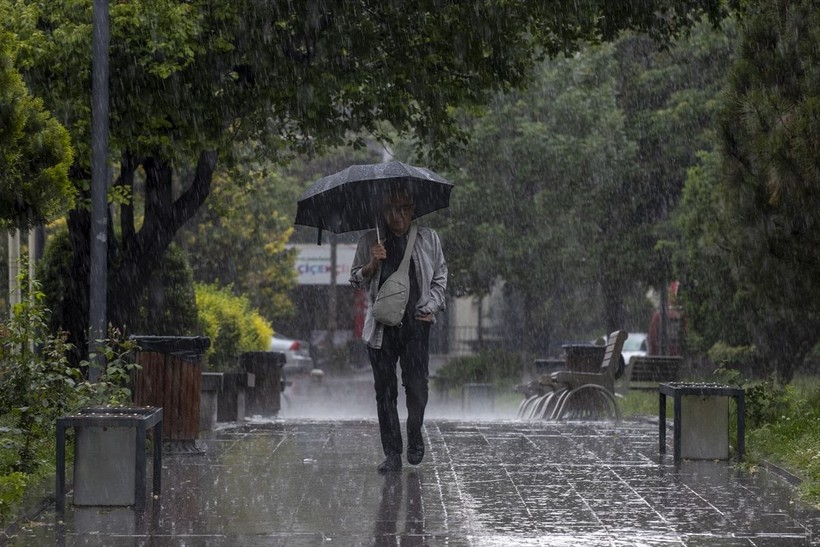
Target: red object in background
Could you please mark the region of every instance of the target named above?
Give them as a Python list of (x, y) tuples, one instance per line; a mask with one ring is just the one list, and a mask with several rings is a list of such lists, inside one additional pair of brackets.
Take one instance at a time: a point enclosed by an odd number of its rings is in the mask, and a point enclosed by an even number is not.
[[(665, 355), (676, 356), (681, 354), (680, 340), (683, 334), (685, 327), (682, 310), (678, 305), (678, 294), (680, 287), (680, 281), (671, 281), (668, 286), (667, 323), (667, 346)], [(663, 353), (661, 349), (660, 330), (661, 316), (660, 311), (656, 311), (653, 315), (650, 324), (647, 340), (647, 351), (649, 355), (660, 355)]]
[[(679, 309), (670, 307), (667, 313), (667, 350), (665, 355), (674, 356), (681, 355), (680, 340), (684, 328), (682, 315)], [(660, 311), (655, 311), (651, 320), (647, 340), (647, 353), (650, 355), (661, 355), (660, 330)]]
[(355, 340), (361, 340), (363, 331), (364, 322), (367, 306), (367, 291), (362, 290), (354, 291), (354, 330), (353, 335)]

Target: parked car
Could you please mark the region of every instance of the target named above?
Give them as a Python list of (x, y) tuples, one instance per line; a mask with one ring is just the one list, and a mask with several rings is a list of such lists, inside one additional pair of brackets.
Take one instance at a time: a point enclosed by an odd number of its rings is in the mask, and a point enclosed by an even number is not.
[(315, 368), (314, 361), (310, 352), (310, 345), (306, 342), (302, 340), (289, 338), (281, 334), (277, 333), (271, 339), (269, 350), (284, 353), (286, 357), (286, 361), (283, 370), (286, 375), (290, 373), (301, 373), (308, 374), (311, 370)]
[(630, 332), (624, 343), (622, 350), (622, 357), (627, 365), (630, 361), (633, 356), (644, 356), (648, 354), (647, 339), (647, 333), (639, 332)]

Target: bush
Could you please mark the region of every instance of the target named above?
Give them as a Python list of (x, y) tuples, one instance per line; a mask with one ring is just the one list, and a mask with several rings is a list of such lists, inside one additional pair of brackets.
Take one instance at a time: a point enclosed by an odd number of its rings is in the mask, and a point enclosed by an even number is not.
[(519, 380), (525, 360), (521, 354), (499, 350), (488, 350), (472, 356), (459, 357), (452, 359), (439, 369), (437, 374), (443, 378), (459, 383), (475, 382), (480, 383), (507, 383)]
[(0, 476), (0, 517), (4, 517), (10, 513), (22, 499), (28, 482), (28, 475), (20, 472), (13, 472), (6, 475)]
[(154, 271), (152, 277), (140, 298), (138, 316), (129, 327), (132, 332), (154, 334), (168, 336), (182, 336), (199, 334), (199, 326), (196, 298), (194, 287), (193, 272), (185, 252), (173, 242), (167, 249), (159, 265)]
[(763, 364), (760, 355), (755, 346), (731, 346), (723, 342), (717, 342), (711, 347), (707, 353), (710, 360), (720, 369), (727, 371), (732, 370), (745, 377), (760, 377), (765, 376)]
[[(40, 464), (37, 459), (40, 440), (47, 438), (56, 418), (75, 406), (78, 398), (77, 385), (83, 380), (79, 370), (70, 366), (66, 357), (69, 348), (64, 336), (47, 336), (47, 313), (42, 306), (43, 294), (35, 291), (32, 295), (24, 294), (20, 303), (14, 306), (10, 320), (2, 325), (3, 341), (0, 351), (0, 410), (4, 424), (2, 443), (4, 448), (12, 450), (18, 457), (11, 465), (14, 471), (30, 473)], [(20, 286), (28, 286), (24, 273), (19, 280)]]
[[(72, 349), (64, 334), (51, 335), (47, 328), (49, 314), (43, 305), (44, 296), (35, 283), (33, 290), (22, 295), (22, 301), (13, 308), (11, 319), (0, 323), (1, 344), (0, 349), (0, 519), (5, 518), (20, 499), (32, 476), (53, 468), (55, 427), (57, 417), (74, 412), (84, 406), (130, 402), (130, 392), (127, 387), (130, 370), (137, 366), (129, 361), (134, 345), (114, 331), (101, 344), (102, 369), (99, 380), (93, 384), (84, 378), (82, 371), (91, 365), (84, 361), (79, 368), (71, 366), (66, 355)], [(19, 285), (25, 287), (29, 283), (25, 277), (26, 267), (22, 265)]]
[(239, 354), (248, 351), (264, 351), (268, 349), (273, 330), (269, 323), (255, 310), (250, 307), (249, 301), (246, 297), (233, 295), (229, 289), (220, 288), (214, 285), (196, 284), (195, 289), (201, 329), (211, 340), (211, 345), (206, 355), (210, 369), (227, 371), (235, 369)]
[[(128, 319), (127, 329), (133, 333), (179, 336), (199, 334), (199, 326), (192, 270), (185, 252), (173, 242), (167, 249), (139, 298), (137, 315)], [(73, 259), (70, 237), (67, 229), (60, 227), (49, 237), (43, 258), (38, 264), (37, 278), (42, 280), (43, 291), (46, 296), (46, 307), (52, 311), (50, 328), (53, 333), (61, 329), (71, 330), (72, 324), (70, 320), (78, 311), (70, 308), (64, 296), (74, 290), (71, 284), (71, 266)]]

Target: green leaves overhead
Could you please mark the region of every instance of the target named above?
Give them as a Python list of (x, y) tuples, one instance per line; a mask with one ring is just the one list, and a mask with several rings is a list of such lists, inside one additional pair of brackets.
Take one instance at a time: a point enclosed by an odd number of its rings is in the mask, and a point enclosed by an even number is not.
[[(217, 161), (231, 163), (237, 143), (260, 143), (259, 154), (273, 162), (282, 162), (295, 153), (312, 152), (347, 143), (360, 143), (361, 135), (391, 142), (388, 126), (414, 141), (417, 154), (426, 154), (432, 166), (448, 161), (451, 152), (466, 142), (470, 131), (460, 124), (460, 112), (481, 108), (499, 91), (508, 92), (529, 81), (534, 65), (546, 56), (579, 49), (582, 40), (598, 41), (613, 38), (623, 29), (647, 30), (664, 39), (684, 29), (703, 12), (715, 20), (721, 15), (721, 0), (644, 0), (640, 2), (613, 2), (606, 0), (535, 2), (528, 0), (423, 0), (411, 3), (397, 0), (354, 0), (334, 3), (323, 0), (131, 0), (109, 3), (112, 39), (110, 48), (111, 156), (121, 162), (117, 184), (135, 189), (144, 175), (145, 211), (141, 227), (127, 205), (121, 205), (120, 241), (110, 240), (110, 282), (116, 316), (126, 318), (133, 310), (126, 309), (175, 233), (206, 200)], [(91, 0), (0, 0), (0, 28), (12, 33), (19, 44), (18, 66), (30, 88), (69, 130), (76, 153), (72, 171), (78, 185), (90, 176)], [(83, 283), (89, 218), (76, 209), (70, 221), (77, 268), (72, 274), (78, 286)]]
[(749, 8), (736, 64), (731, 73), (720, 119), (721, 159), (721, 177), (712, 190), (722, 212), (717, 229), (726, 243), (724, 253), (736, 285), (720, 296), (745, 303), (744, 313), (740, 318), (765, 360), (776, 368), (781, 379), (788, 380), (807, 352), (817, 341), (820, 328), (820, 295), (817, 280), (820, 275), (820, 260), (817, 250), (820, 245), (820, 193), (818, 189), (820, 170), (820, 98), (820, 12), (815, 1), (763, 0)]
[[(580, 40), (612, 39), (623, 28), (647, 29), (664, 38), (690, 24), (693, 12), (704, 11), (716, 18), (721, 14), (718, 0), (630, 3), (561, 1), (547, 5), (520, 0), (469, 2), (431, 0), (415, 3), (367, 0), (331, 4), (314, 0), (299, 2), (249, 0), (207, 1), (136, 0), (111, 4), (112, 144), (140, 155), (160, 149), (167, 160), (185, 150), (226, 146), (233, 139), (258, 139), (278, 150), (284, 143), (304, 150), (343, 142), (348, 131), (366, 131), (382, 137), (377, 121), (386, 120), (401, 132), (413, 131), (419, 143), (437, 151), (466, 137), (454, 121), (453, 107), (483, 104), (492, 90), (509, 89), (526, 81), (533, 58), (576, 49)], [(45, 3), (28, 0), (1, 0), (0, 7), (6, 26), (23, 41), (21, 63), (32, 86), (60, 118), (72, 127), (80, 161), (87, 162), (90, 73), (91, 1), (61, 0)]]
[(512, 91), (496, 96), (482, 119), (466, 118), (472, 139), (466, 153), (456, 157), (458, 192), (450, 211), (453, 222), (444, 235), (454, 286), (479, 296), (488, 292), (497, 275), (505, 279), (505, 295), (519, 294), (522, 302), (503, 322), (519, 325), (510, 329), (511, 339), (526, 331), (522, 344), (532, 339), (546, 348), (552, 340), (619, 328), (646, 330), (649, 320), (645, 292), (661, 283), (655, 249), (667, 244), (670, 216), (677, 205), (686, 173), (699, 149), (710, 149), (709, 135), (723, 75), (711, 65), (726, 66), (730, 59), (731, 37), (700, 24), (687, 39), (676, 40), (664, 51), (645, 36), (627, 34), (613, 44), (586, 48), (579, 53), (545, 62), (526, 91)]
[(12, 36), (0, 30), (0, 228), (16, 227), (23, 228), (45, 222), (66, 211), (73, 200), (73, 190), (68, 179), (68, 170), (73, 158), (68, 133), (44, 108), (42, 100), (31, 96), (13, 64)]

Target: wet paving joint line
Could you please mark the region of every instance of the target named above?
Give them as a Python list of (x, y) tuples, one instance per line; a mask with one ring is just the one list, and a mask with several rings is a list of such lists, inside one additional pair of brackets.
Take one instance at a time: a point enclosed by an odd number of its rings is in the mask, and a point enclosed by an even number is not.
[[(458, 494), (458, 498), (462, 505), (466, 507), (462, 486), (455, 468), (450, 448), (441, 430), (438, 421), (435, 425), (439, 438), (439, 446), (443, 447), (444, 452), (446, 455), (446, 461), (442, 462), (444, 467), (448, 467), (454, 478), (454, 484)], [(440, 499), (444, 510), (444, 520), (443, 524), (446, 531), (450, 533), (450, 517), (447, 510), (441, 477), (439, 471), (441, 466), (437, 465), (435, 467), (436, 480), (439, 492)], [(472, 533), (472, 519), (468, 517), (468, 530)], [(472, 539), (470, 543), (472, 546)]]
[[(521, 493), (518, 485), (511, 475), (506, 462), (503, 458), (500, 458), (500, 465), (504, 472), (507, 479), (513, 487), (529, 518), (533, 518), (533, 514), (528, 504)], [(488, 447), (491, 446), (485, 434), (482, 431), (481, 435)]]
[[(299, 500), (295, 505), (295, 510), (297, 514), (301, 511), (308, 505), (306, 501), (308, 494), (312, 489), (317, 480), (317, 475), (313, 472), (307, 481), (303, 485)], [(319, 452), (320, 453), (324, 452), (337, 430), (335, 425), (328, 430)], [(300, 532), (294, 529), (297, 519), (292, 519), (289, 524), (287, 532), (289, 535)], [(284, 440), (295, 437), (285, 429), (286, 436), (282, 439), (277, 447), (280, 446)], [(319, 531), (322, 537), (324, 542), (327, 537), (323, 531)]]
[(276, 453), (279, 448), (284, 444), (286, 440), (289, 440), (292, 436), (289, 431), (285, 430), (284, 434), (277, 444), (273, 448), (271, 451), (272, 455)]
[(666, 525), (670, 524), (663, 514), (656, 510), (654, 506), (642, 495), (624, 478), (616, 471), (614, 467), (609, 465), (605, 467), (633, 494), (643, 503)]
[[(614, 539), (608, 526), (602, 521), (597, 513), (588, 502), (587, 498), (578, 491), (572, 481), (567, 481), (570, 489), (581, 501), (582, 503), (591, 514), (601, 529), (605, 531), (611, 544), (614, 545), (613, 541)], [(557, 467), (560, 474), (564, 473), (563, 466), (559, 464)]]
[(729, 520), (727, 516), (724, 512), (719, 509), (707, 499), (698, 492), (693, 489), (687, 484), (683, 484), (684, 487), (711, 508), (719, 514), (722, 518)]

